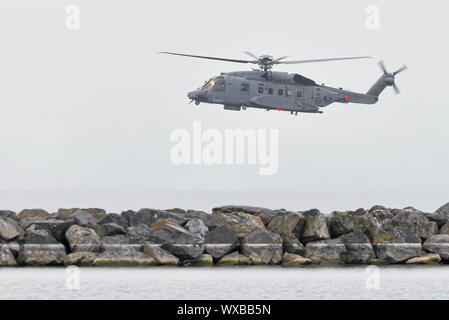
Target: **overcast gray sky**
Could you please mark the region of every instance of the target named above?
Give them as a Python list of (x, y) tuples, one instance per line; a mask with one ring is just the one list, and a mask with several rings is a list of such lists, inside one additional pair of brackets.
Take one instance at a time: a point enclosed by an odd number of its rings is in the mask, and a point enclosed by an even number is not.
[[(380, 203), (392, 206), (412, 205), (431, 211), (449, 200), (449, 136), (447, 90), (448, 53), (447, 35), (449, 24), (447, 2), (373, 1), (101, 1), (21, 1), (3, 0), (0, 4), (0, 207), (18, 210), (25, 207), (42, 207), (53, 210), (61, 206), (101, 206), (114, 212), (127, 208), (180, 206), (207, 209), (214, 205), (230, 203), (244, 203), (298, 209), (317, 207), (323, 210), (348, 209)], [(333, 104), (322, 115), (269, 112), (254, 109), (241, 112), (224, 111), (221, 106), (188, 104), (186, 93), (196, 88), (205, 80), (224, 71), (249, 70), (247, 65), (156, 55), (162, 50), (245, 59), (242, 50), (300, 59), (371, 55), (375, 60), (280, 66), (275, 70), (299, 73), (327, 85), (365, 92), (382, 75), (376, 61), (383, 59), (391, 72), (405, 64), (410, 68), (396, 78), (402, 93), (396, 96), (389, 87), (375, 106)], [(175, 166), (169, 161), (170, 132), (177, 128), (191, 129), (193, 120), (201, 120), (203, 128), (279, 129), (279, 172), (272, 176), (259, 176), (257, 166)], [(80, 30), (67, 30), (65, 25), (67, 5), (77, 5), (80, 9)], [(366, 29), (366, 5), (377, 5), (380, 10), (380, 30)]]

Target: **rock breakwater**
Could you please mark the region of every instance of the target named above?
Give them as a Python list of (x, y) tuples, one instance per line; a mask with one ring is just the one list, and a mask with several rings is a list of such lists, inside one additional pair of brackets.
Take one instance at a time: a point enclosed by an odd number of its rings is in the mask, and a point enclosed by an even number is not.
[(367, 209), (358, 209), (354, 211), (336, 211), (326, 215), (315, 209), (300, 211), (231, 205), (213, 208), (211, 212), (177, 209), (162, 210), (145, 208), (135, 211), (130, 210), (118, 214), (95, 208), (79, 209), (60, 209), (52, 214), (42, 209), (26, 209), (18, 213), (0, 209), (0, 266), (45, 266), (56, 265), (101, 266), (157, 266), (161, 265), (188, 266), (281, 265), (288, 267), (318, 264), (449, 264), (449, 203), (432, 213), (423, 212), (412, 207), (400, 209), (387, 208), (379, 205)]

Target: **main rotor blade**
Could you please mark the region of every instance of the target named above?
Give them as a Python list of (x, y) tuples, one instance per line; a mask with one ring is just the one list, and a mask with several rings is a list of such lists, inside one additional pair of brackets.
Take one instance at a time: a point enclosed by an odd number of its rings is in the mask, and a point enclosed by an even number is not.
[(223, 58), (214, 57), (206, 56), (202, 56), (185, 54), (168, 52), (158, 52), (161, 54), (165, 54), (181, 56), (189, 57), (206, 59), (215, 60), (225, 61), (229, 62), (240, 63), (258, 63), (254, 61), (242, 60), (233, 59)]
[[(276, 59), (274, 60), (278, 62), (281, 60), (288, 58), (288, 56), (284, 56)], [(281, 61), (280, 63), (282, 63)]]
[(305, 60), (291, 61), (282, 61), (278, 63), (283, 64), (295, 64), (310, 63), (319, 62), (336, 61), (345, 60), (360, 59), (371, 58), (369, 59), (373, 58), (369, 56), (362, 56), (360, 57), (350, 57), (338, 58), (320, 59)]
[(256, 55), (248, 51), (244, 51), (244, 53), (248, 55), (257, 60), (259, 59)]

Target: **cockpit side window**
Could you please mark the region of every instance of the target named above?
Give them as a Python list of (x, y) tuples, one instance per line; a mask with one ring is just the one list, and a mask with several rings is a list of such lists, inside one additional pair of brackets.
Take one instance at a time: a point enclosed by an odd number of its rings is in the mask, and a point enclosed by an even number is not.
[(215, 82), (215, 83), (213, 87), (213, 90), (216, 91), (225, 91), (225, 80), (221, 79), (216, 81)]

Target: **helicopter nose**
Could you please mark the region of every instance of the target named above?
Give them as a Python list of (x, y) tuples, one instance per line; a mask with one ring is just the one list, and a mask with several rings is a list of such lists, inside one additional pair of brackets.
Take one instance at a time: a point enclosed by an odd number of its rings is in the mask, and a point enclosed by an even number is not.
[(196, 91), (191, 91), (193, 92), (189, 92), (187, 95), (188, 98), (191, 99), (197, 99), (198, 97), (198, 95)]

